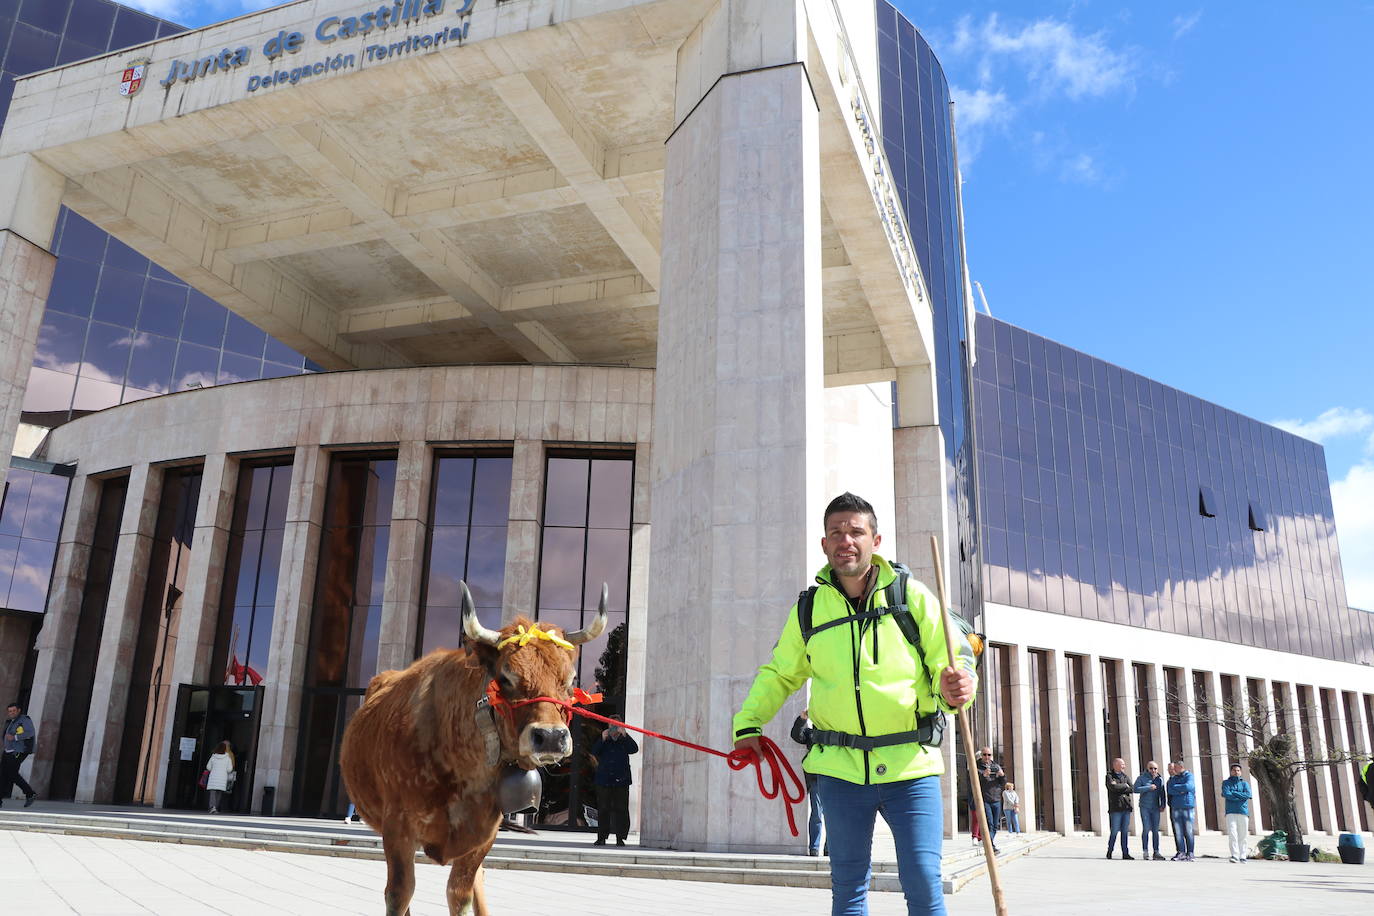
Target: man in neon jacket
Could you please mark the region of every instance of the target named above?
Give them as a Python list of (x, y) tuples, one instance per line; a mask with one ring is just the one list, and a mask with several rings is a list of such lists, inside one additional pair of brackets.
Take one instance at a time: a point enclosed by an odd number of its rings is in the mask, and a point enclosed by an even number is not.
[[(825, 511), (822, 550), (830, 562), (819, 571), (811, 603), (812, 637), (804, 640), (796, 604), (791, 609), (770, 661), (762, 666), (734, 723), (735, 748), (758, 750), (758, 736), (791, 694), (811, 680), (809, 712), (817, 733), (836, 743), (815, 744), (806, 755), (804, 770), (816, 775), (831, 854), (832, 916), (865, 914), (876, 812), (881, 810), (896, 840), (899, 874), (910, 915), (945, 913), (940, 876), (943, 818), (939, 776), (945, 771), (939, 748), (921, 744), (933, 722), (971, 702), (975, 691), (974, 655), (962, 633), (953, 634), (958, 658), (950, 665), (937, 601), (924, 585), (909, 577), (905, 599), (917, 642), (908, 639), (893, 613), (857, 616), (887, 606), (885, 589), (899, 578), (890, 564), (874, 552), (881, 542), (873, 507), (866, 501), (847, 492), (831, 502)], [(852, 618), (847, 622), (826, 627), (825, 623)]]

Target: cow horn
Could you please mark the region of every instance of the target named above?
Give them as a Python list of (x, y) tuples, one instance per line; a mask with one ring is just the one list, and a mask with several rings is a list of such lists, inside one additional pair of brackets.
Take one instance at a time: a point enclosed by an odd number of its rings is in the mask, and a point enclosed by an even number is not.
[(597, 615), (588, 627), (566, 634), (567, 641), (575, 645), (586, 643), (596, 639), (604, 630), (607, 624), (607, 616), (606, 609), (608, 598), (608, 586), (604, 581), (600, 597)]
[(465, 581), (460, 580), (460, 585), (462, 592), (462, 612), (463, 630), (469, 640), (495, 647), (500, 637), (500, 632), (483, 627), (478, 619), (471, 594)]

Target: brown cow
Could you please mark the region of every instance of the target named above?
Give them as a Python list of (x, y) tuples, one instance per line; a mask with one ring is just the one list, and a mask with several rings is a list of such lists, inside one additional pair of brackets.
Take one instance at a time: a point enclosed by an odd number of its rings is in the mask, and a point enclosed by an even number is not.
[[(588, 628), (564, 635), (558, 627), (539, 627), (547, 636), (519, 640), (520, 626), (527, 632), (535, 625), (523, 617), (498, 632), (481, 626), (465, 582), (462, 587), (466, 649), (433, 651), (402, 671), (381, 672), (370, 682), (363, 706), (352, 718), (343, 737), (341, 772), (358, 813), (382, 836), (388, 874), (385, 896), (387, 916), (407, 915), (414, 890), (414, 862), (417, 845), (435, 862), (452, 865), (446, 889), (450, 914), (487, 914), (481, 883), (481, 865), (494, 842), (501, 818), (497, 789), (504, 767), (512, 763), (528, 770), (563, 759), (572, 749), (563, 709), (549, 702), (534, 703), (493, 715), (483, 703), (488, 683), (494, 680), (508, 703), (543, 696), (569, 700), (573, 686), (575, 646), (596, 638), (606, 626), (604, 585), (597, 617)], [(487, 744), (493, 720), (500, 745)]]

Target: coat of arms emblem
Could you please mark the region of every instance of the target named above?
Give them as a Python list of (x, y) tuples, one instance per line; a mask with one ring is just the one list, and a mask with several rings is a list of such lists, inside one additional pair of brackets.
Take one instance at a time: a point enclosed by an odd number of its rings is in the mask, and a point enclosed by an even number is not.
[(122, 96), (132, 97), (141, 89), (145, 79), (146, 70), (151, 61), (150, 58), (139, 58), (129, 62), (122, 73), (119, 91)]

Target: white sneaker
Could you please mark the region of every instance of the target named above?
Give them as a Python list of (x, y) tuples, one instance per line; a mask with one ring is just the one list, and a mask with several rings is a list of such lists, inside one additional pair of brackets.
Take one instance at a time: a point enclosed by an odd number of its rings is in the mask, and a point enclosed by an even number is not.
[(1231, 856), (1230, 858), (1230, 862), (1234, 864), (1235, 863), (1239, 861), (1237, 857), (1235, 856)]
[(208, 813), (211, 814), (217, 814), (219, 809), (211, 807), (213, 808), (210, 808)]

